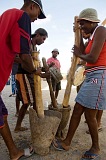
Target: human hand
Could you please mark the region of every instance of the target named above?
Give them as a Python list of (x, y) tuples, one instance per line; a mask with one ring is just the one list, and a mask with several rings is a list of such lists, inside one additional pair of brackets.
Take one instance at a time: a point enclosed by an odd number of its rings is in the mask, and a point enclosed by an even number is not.
[(49, 67), (51, 67), (55, 65), (54, 61), (53, 63), (52, 61), (49, 65)]
[(72, 49), (72, 52), (75, 56), (80, 57), (81, 53), (82, 54), (79, 48), (78, 48), (75, 44)]
[(50, 72), (48, 71), (44, 73), (41, 73), (40, 76), (42, 78), (48, 78), (49, 80), (50, 76)]
[[(80, 25), (78, 25), (76, 28), (75, 23), (73, 23), (73, 32), (75, 32), (79, 29), (81, 29)], [(77, 23), (79, 24), (79, 22)]]
[(45, 72), (49, 71), (49, 66), (45, 66), (47, 67), (42, 67), (42, 71)]
[(42, 71), (41, 70), (40, 66), (39, 68), (37, 68), (36, 72), (34, 72), (35, 75), (39, 75), (40, 76)]

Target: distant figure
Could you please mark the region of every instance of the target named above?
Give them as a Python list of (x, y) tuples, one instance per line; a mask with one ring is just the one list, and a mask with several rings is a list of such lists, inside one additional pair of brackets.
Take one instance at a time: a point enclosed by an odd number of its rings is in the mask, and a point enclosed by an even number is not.
[(11, 86), (12, 94), (9, 95), (9, 97), (13, 97), (16, 96), (16, 81), (15, 76), (17, 72), (18, 68), (18, 63), (15, 63), (15, 61), (12, 68), (11, 77)]
[[(52, 57), (48, 59), (47, 58), (47, 63), (49, 66), (50, 67), (55, 67), (60, 71), (61, 66), (60, 63), (60, 62), (57, 58), (57, 57), (59, 54), (59, 53), (58, 49), (53, 49), (52, 52)], [(56, 100), (57, 100), (58, 94), (59, 94), (59, 90), (61, 90), (61, 81), (57, 83), (53, 77), (51, 76), (52, 85)]]

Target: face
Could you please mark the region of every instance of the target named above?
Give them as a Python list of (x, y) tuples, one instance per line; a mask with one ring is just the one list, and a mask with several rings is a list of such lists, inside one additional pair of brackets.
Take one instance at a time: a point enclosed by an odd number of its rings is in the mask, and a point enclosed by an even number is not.
[(39, 34), (38, 34), (33, 38), (32, 39), (34, 45), (39, 45), (43, 44), (47, 37), (46, 36), (42, 36)]
[(91, 33), (92, 31), (92, 26), (93, 28), (92, 24), (91, 26), (92, 22), (84, 20), (81, 20), (80, 23), (80, 27), (82, 31), (83, 29), (83, 31), (86, 35)]
[(82, 37), (85, 39), (89, 39), (91, 34), (87, 34), (83, 31), (85, 30), (81, 30)]
[(30, 9), (30, 14), (29, 15), (32, 23), (33, 22), (36, 20), (37, 20), (38, 16), (39, 16), (41, 11), (40, 10), (39, 6), (35, 4), (31, 4)]
[(57, 51), (53, 51), (52, 53), (52, 57), (55, 58), (57, 57), (58, 53)]

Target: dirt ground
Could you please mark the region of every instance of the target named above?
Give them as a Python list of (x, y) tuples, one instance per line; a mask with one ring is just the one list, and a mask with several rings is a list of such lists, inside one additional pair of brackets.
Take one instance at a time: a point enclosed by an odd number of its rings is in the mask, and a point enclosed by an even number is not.
[[(91, 143), (91, 139), (89, 134), (86, 134), (86, 131), (88, 128), (86, 123), (84, 123), (84, 116), (82, 116), (81, 122), (75, 134), (69, 151), (58, 151), (53, 148), (53, 146), (50, 147), (50, 151), (47, 155), (43, 156), (37, 155), (36, 153), (32, 156), (29, 158), (26, 159), (31, 160), (80, 160), (83, 153), (90, 148)], [(3, 91), (2, 96), (5, 103), (8, 109), (9, 113), (8, 120), (11, 132), (16, 145), (22, 148), (28, 147), (29, 144), (31, 144), (31, 138), (30, 129), (27, 131), (22, 132), (14, 133), (14, 130), (16, 123), (17, 118), (15, 116), (15, 97), (9, 97), (9, 96), (11, 93), (11, 88), (10, 86), (6, 86)], [(100, 144), (101, 150), (101, 154), (99, 158), (95, 160), (106, 160), (106, 111), (104, 111), (102, 119), (102, 123), (103, 131), (99, 133)], [(49, 104), (50, 102), (50, 98), (48, 86), (46, 82), (47, 81), (42, 81), (42, 87), (43, 101), (45, 109), (47, 109), (45, 105)], [(0, 153), (0, 160), (9, 160), (8, 151), (4, 142), (1, 136), (0, 137), (0, 148), (1, 146)], [(58, 98), (58, 102), (61, 104), (63, 100), (65, 90), (67, 82), (68, 81), (64, 80), (62, 82), (62, 89), (59, 94)], [(72, 89), (69, 103), (71, 107), (71, 114), (72, 112), (75, 101), (74, 103), (74, 100), (76, 96), (76, 88), (74, 87), (72, 87)], [(29, 116), (30, 115), (26, 114), (22, 125), (27, 127), (30, 128), (29, 123)], [(65, 130), (65, 133), (67, 133), (68, 125), (67, 126)]]

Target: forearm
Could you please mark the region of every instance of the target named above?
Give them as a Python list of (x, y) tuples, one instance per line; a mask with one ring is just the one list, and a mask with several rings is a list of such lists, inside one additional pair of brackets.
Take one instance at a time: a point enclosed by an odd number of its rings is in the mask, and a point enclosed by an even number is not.
[(21, 62), (22, 67), (30, 73), (34, 73), (33, 72), (35, 69), (34, 64), (32, 58), (30, 54), (24, 54), (20, 56)]
[(95, 63), (96, 61), (96, 59), (90, 54), (82, 54), (78, 56), (80, 57), (78, 58), (80, 58), (85, 61), (91, 63)]
[(85, 46), (82, 35), (81, 33), (80, 40), (80, 46), (79, 47), (82, 53), (83, 53), (85, 49)]
[(20, 64), (18, 63), (22, 63), (22, 61), (20, 57), (18, 56), (16, 56), (14, 62)]

